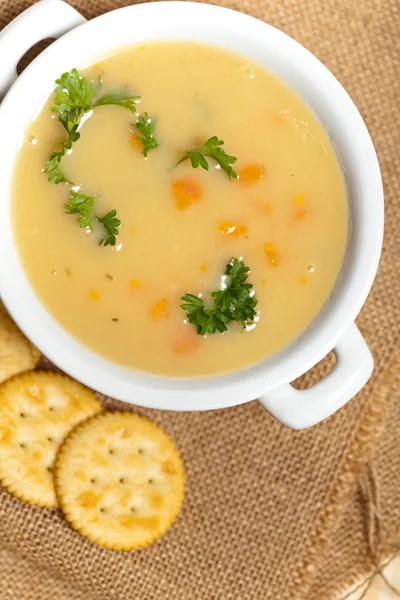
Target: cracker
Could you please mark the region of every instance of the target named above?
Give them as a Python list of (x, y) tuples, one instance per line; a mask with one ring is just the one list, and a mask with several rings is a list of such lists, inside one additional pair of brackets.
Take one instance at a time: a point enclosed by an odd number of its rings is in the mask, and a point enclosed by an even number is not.
[(36, 367), (40, 357), (40, 352), (28, 341), (9, 316), (0, 302), (0, 383), (13, 376)]
[(61, 509), (72, 526), (92, 541), (106, 548), (120, 550), (131, 550), (147, 546), (164, 534), (176, 519), (182, 505), (184, 496), (184, 469), (179, 453), (169, 436), (149, 420), (138, 415), (126, 412), (109, 412), (93, 417), (75, 429), (68, 437), (61, 448), (57, 458), (55, 470), (55, 483)]
[(76, 424), (101, 410), (101, 405), (88, 389), (66, 376), (52, 372), (39, 371), (22, 374), (7, 381), (0, 388), (0, 481), (13, 495), (31, 504), (51, 508), (58, 507), (52, 471), (57, 452), (65, 437)]

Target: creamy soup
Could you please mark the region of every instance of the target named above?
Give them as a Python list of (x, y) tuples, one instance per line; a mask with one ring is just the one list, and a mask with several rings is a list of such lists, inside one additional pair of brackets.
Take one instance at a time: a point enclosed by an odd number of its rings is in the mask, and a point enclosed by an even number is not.
[[(57, 163), (67, 181), (56, 183), (47, 181), (56, 173), (44, 165), (68, 135), (51, 106), (62, 104), (62, 81), (58, 98), (53, 94), (27, 131), (16, 162), (13, 192), (13, 221), (21, 260), (36, 293), (60, 324), (75, 338), (108, 359), (140, 371), (179, 377), (204, 376), (240, 369), (273, 354), (291, 342), (309, 325), (329, 296), (337, 278), (344, 255), (348, 224), (347, 199), (343, 176), (331, 142), (316, 116), (289, 87), (259, 66), (224, 50), (193, 43), (158, 43), (125, 50), (79, 72), (92, 89), (89, 105), (108, 94), (123, 106), (106, 102), (78, 117), (80, 137)], [(212, 318), (215, 302), (210, 293), (233, 285), (231, 278), (223, 277), (233, 257), (250, 268), (247, 281), (254, 286), (243, 295), (255, 314), (243, 322), (235, 319), (235, 306), (227, 307), (226, 332), (198, 333), (180, 299), (188, 293), (198, 296), (208, 309), (207, 324)], [(213, 151), (199, 155), (206, 167), (194, 168), (190, 158), (177, 165), (187, 151), (198, 151), (214, 135), (223, 141), (225, 169), (215, 161)], [(109, 229), (116, 225), (115, 238), (98, 219), (114, 210), (107, 218)], [(135, 125), (141, 115), (142, 130)]]

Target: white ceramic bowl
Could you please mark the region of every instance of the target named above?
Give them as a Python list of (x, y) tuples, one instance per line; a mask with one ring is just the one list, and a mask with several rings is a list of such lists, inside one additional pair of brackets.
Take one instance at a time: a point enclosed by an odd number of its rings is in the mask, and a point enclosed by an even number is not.
[[(60, 0), (43, 0), (23, 13), (0, 34), (0, 93), (7, 93), (0, 110), (0, 295), (16, 322), (37, 347), (60, 368), (85, 384), (108, 395), (134, 404), (156, 408), (187, 411), (223, 408), (258, 398), (278, 420), (296, 429), (313, 425), (333, 413), (361, 389), (372, 373), (373, 361), (370, 351), (354, 323), (371, 287), (379, 261), (383, 232), (383, 192), (378, 161), (367, 129), (353, 102), (333, 75), (306, 49), (278, 30), (249, 16), (215, 6), (186, 2), (161, 2), (131, 6), (114, 11), (88, 22), (70, 6)], [(253, 367), (229, 375), (200, 379), (168, 379), (135, 372), (110, 362), (81, 345), (62, 328), (45, 309), (31, 287), (18, 256), (11, 223), (10, 192), (14, 162), (26, 128), (35, 117), (54, 87), (54, 80), (64, 71), (83, 66), (124, 46), (148, 42), (154, 40), (192, 40), (212, 44), (233, 51), (258, 63), (276, 74), (290, 85), (314, 110), (331, 136), (343, 166), (349, 193), (351, 228), (345, 261), (338, 281), (327, 303), (307, 330), (286, 349)], [(288, 383), (312, 367), (333, 348), (337, 357), (336, 368), (322, 381), (306, 391), (297, 391)], [(16, 80), (16, 66), (21, 56), (37, 41), (51, 37), (60, 38), (47, 49)]]

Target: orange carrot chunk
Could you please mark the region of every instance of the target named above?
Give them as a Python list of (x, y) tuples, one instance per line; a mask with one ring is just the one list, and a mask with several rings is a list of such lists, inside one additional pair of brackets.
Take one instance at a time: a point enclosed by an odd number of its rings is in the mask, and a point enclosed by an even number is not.
[(175, 198), (177, 207), (179, 210), (183, 210), (198, 201), (202, 197), (203, 193), (202, 187), (199, 182), (192, 178), (188, 178), (175, 181), (172, 185), (172, 192)]
[(165, 318), (169, 318), (169, 315), (168, 302), (166, 298), (163, 298), (157, 302), (153, 307), (151, 313), (152, 317), (155, 319)]
[(99, 292), (95, 289), (90, 289), (89, 292), (89, 296), (91, 300), (96, 302), (99, 301), (100, 297), (100, 296)]
[(264, 177), (264, 173), (263, 169), (259, 166), (254, 164), (250, 164), (242, 168), (239, 172), (239, 181), (246, 184), (253, 184), (259, 181)]
[(243, 225), (239, 224), (237, 225), (233, 223), (229, 222), (223, 222), (225, 223), (221, 223), (218, 227), (218, 231), (223, 235), (227, 235), (231, 237), (236, 237), (244, 234), (247, 232), (247, 228)]
[(283, 125), (284, 124), (286, 120), (286, 116), (284, 113), (280, 112), (278, 113), (276, 113), (273, 118), (274, 122), (279, 125)]
[(139, 148), (141, 144), (141, 143), (137, 135), (136, 134), (132, 134), (131, 139), (131, 145), (135, 148)]
[(297, 194), (294, 200), (295, 204), (298, 206), (304, 204), (304, 196), (301, 194)]
[(274, 244), (272, 243), (266, 243), (264, 247), (265, 254), (268, 261), (270, 265), (274, 267), (278, 265), (278, 258), (276, 248)]
[(173, 344), (173, 352), (179, 355), (190, 354), (194, 352), (198, 349), (200, 342), (199, 338), (196, 334), (192, 335), (190, 334), (186, 334), (181, 337), (175, 340)]
[(304, 220), (306, 218), (307, 214), (307, 210), (306, 210), (303, 208), (297, 208), (295, 212), (295, 220), (300, 221)]

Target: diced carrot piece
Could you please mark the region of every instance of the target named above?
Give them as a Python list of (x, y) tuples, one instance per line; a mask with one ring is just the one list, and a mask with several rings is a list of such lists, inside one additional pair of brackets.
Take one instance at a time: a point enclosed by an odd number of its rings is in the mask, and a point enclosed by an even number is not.
[(294, 199), (294, 203), (296, 207), (294, 211), (294, 220), (299, 221), (300, 221), (304, 220), (307, 216), (309, 211), (308, 211), (307, 207), (304, 206), (305, 202), (305, 200), (303, 194), (297, 194)]
[(192, 178), (188, 178), (175, 181), (172, 185), (172, 192), (175, 198), (177, 207), (179, 210), (183, 210), (196, 202), (202, 197), (203, 193), (202, 187), (199, 182)]
[(283, 113), (278, 113), (274, 115), (273, 119), (275, 123), (279, 125), (283, 125), (285, 123), (286, 119), (286, 115)]
[(185, 354), (189, 354), (194, 352), (198, 349), (200, 342), (199, 336), (195, 333), (191, 334), (186, 334), (179, 338), (174, 341), (173, 345), (173, 349), (174, 353), (182, 355)]
[(228, 235), (232, 237), (236, 237), (244, 234), (247, 232), (247, 228), (243, 225), (239, 224), (237, 225), (233, 223), (227, 222), (223, 222), (225, 223), (221, 223), (218, 227), (218, 231), (223, 235)]
[(132, 134), (131, 139), (131, 145), (135, 148), (141, 147), (140, 146), (141, 142), (136, 134)]
[(294, 200), (295, 204), (298, 206), (304, 204), (304, 196), (301, 194), (297, 194)]
[(132, 279), (130, 282), (130, 287), (135, 288), (141, 287), (141, 282), (135, 279)]
[(151, 313), (151, 314), (154, 319), (165, 318), (169, 318), (169, 315), (168, 302), (166, 298), (163, 298), (157, 302), (153, 307)]
[(303, 208), (298, 208), (295, 212), (295, 219), (299, 221), (303, 220), (306, 218), (307, 214), (307, 210), (306, 210)]
[(246, 184), (253, 184), (259, 181), (264, 177), (264, 173), (263, 169), (259, 166), (254, 164), (250, 164), (242, 168), (239, 172), (239, 181)]
[(100, 300), (100, 296), (99, 292), (95, 289), (90, 289), (89, 291), (89, 295), (90, 299), (96, 302)]
[(278, 265), (279, 262), (275, 245), (272, 243), (266, 243), (264, 247), (265, 254), (268, 261), (270, 265), (274, 267)]

